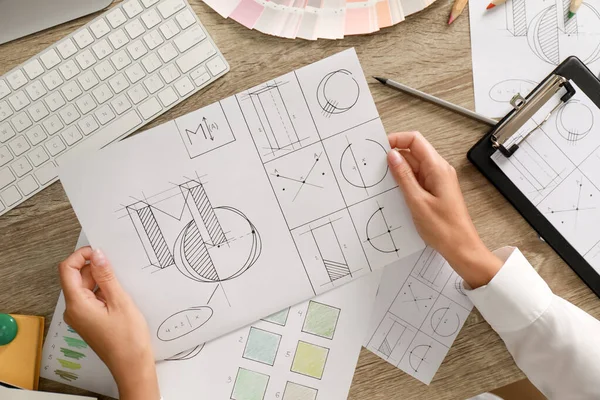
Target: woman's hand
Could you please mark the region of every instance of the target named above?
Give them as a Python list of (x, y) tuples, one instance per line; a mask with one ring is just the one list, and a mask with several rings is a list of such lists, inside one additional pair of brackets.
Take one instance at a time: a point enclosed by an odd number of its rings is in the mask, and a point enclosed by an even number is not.
[(64, 319), (90, 346), (109, 368), (119, 388), (120, 398), (124, 400), (159, 400), (160, 396), (149, 332), (144, 317), (116, 279), (111, 265), (100, 250), (93, 250), (89, 247), (82, 247), (59, 265), (60, 278), (66, 302), (66, 309)]
[(502, 267), (502, 262), (487, 249), (480, 238), (472, 222), (461, 192), (455, 169), (447, 162), (419, 132), (390, 133), (389, 139), (392, 149), (388, 155), (388, 162), (391, 170), (403, 193), (417, 229), (424, 241), (440, 253), (473, 289), (487, 284)]

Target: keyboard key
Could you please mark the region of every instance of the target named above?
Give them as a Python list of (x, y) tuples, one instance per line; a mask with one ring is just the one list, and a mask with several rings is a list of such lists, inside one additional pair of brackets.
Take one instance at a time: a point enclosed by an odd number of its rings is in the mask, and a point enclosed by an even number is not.
[(92, 71), (88, 71), (78, 77), (78, 81), (85, 92), (96, 86), (99, 82), (95, 75)]
[(6, 78), (13, 90), (16, 90), (23, 86), (27, 83), (27, 79), (24, 74), (20, 69), (18, 69), (6, 75)]
[(141, 114), (143, 118), (147, 120), (162, 111), (162, 107), (156, 98), (152, 97), (147, 101), (141, 104), (138, 108), (138, 110)]
[(122, 29), (118, 29), (120, 30), (116, 31), (108, 36), (108, 38), (111, 43), (115, 49), (118, 49), (122, 47), (128, 43), (129, 41), (128, 37)]
[(80, 72), (79, 68), (77, 66), (73, 60), (70, 60), (66, 62), (59, 66), (59, 69), (65, 80), (69, 80)]
[(27, 86), (25, 90), (26, 90), (32, 100), (35, 101), (39, 99), (44, 96), (47, 92), (45, 88), (42, 83), (38, 80), (39, 81), (35, 81), (28, 86)]
[(136, 63), (130, 67), (125, 71), (125, 73), (131, 82), (131, 83), (135, 84), (136, 83), (145, 77), (146, 75), (143, 69), (140, 65)]
[(133, 60), (137, 60), (138, 59), (147, 53), (147, 49), (141, 41), (142, 40), (137, 40), (128, 46), (127, 49)]
[(148, 97), (148, 95), (144, 89), (141, 85), (138, 85), (133, 88), (127, 92), (134, 105), (135, 104), (137, 104)]
[(80, 111), (82, 115), (84, 115), (96, 108), (96, 104), (91, 95), (89, 93), (84, 95), (84, 96), (77, 100), (76, 104)]
[(147, 29), (151, 29), (152, 28), (161, 22), (161, 19), (155, 9), (151, 9), (151, 10), (143, 14), (142, 14), (141, 18), (145, 25)]
[(141, 35), (145, 32), (145, 29), (140, 20), (137, 19), (125, 25), (125, 29), (129, 35), (131, 39), (135, 39)]
[(58, 171), (53, 162), (49, 162), (45, 164), (40, 168), (33, 172), (37, 180), (41, 185), (45, 185), (51, 181), (58, 177)]
[(23, 113), (16, 115), (13, 119), (12, 117), (11, 122), (15, 129), (18, 133), (22, 132), (26, 129), (33, 125), (31, 120), (27, 114), (23, 112)]
[(160, 73), (166, 83), (169, 84), (174, 81), (180, 77), (180, 74), (177, 68), (174, 64), (171, 64), (166, 67), (162, 69), (161, 69)]
[(176, 61), (177, 64), (183, 73), (187, 73), (195, 67), (203, 62), (207, 59), (216, 54), (216, 50), (213, 46), (209, 41), (204, 41), (199, 45), (189, 50), (181, 57)]
[(55, 89), (59, 86), (64, 82), (60, 75), (59, 75), (58, 71), (54, 70), (53, 70), (42, 78), (47, 88), (51, 91)]
[(213, 76), (218, 76), (221, 72), (225, 71), (227, 67), (225, 63), (221, 58), (222, 57), (215, 57), (207, 62), (206, 65), (209, 70)]
[(182, 53), (186, 51), (206, 38), (206, 35), (204, 31), (200, 26), (197, 25), (192, 28), (186, 32), (174, 39), (174, 42), (178, 49)]
[(0, 80), (0, 99), (1, 99), (7, 96), (11, 91), (6, 82), (2, 80)]
[(33, 176), (28, 176), (23, 179), (17, 183), (17, 185), (22, 193), (26, 196), (30, 195), (32, 193), (38, 189), (39, 187)]
[(195, 23), (196, 19), (190, 10), (186, 9), (178, 14), (176, 17), (176, 19), (180, 26), (184, 30)]
[(116, 28), (124, 23), (127, 19), (123, 13), (120, 8), (115, 8), (114, 10), (106, 15), (106, 18), (112, 27), (112, 28)]
[(76, 126), (74, 125), (60, 133), (62, 137), (68, 146), (72, 146), (73, 145), (82, 139), (83, 137)]
[(61, 91), (67, 101), (71, 101), (78, 97), (82, 94), (82, 91), (76, 81), (72, 81), (63, 86), (62, 85)]
[(167, 88), (159, 93), (158, 96), (162, 104), (163, 104), (165, 108), (174, 103), (178, 100), (178, 97), (172, 87), (167, 87)]
[(98, 104), (102, 104), (106, 102), (108, 100), (113, 97), (113, 94), (109, 87), (105, 84), (102, 84), (96, 89), (92, 92)]
[(17, 157), (21, 155), (30, 149), (30, 146), (24, 136), (17, 136), (13, 141), (9, 143), (9, 145), (12, 151)]
[(125, 95), (121, 95), (111, 102), (111, 104), (116, 113), (119, 115), (123, 114), (123, 113), (131, 108), (131, 104)]
[(134, 17), (143, 11), (143, 8), (137, 0), (130, 0), (126, 2), (125, 2), (122, 7), (125, 12), (129, 18), (133, 18)]
[(26, 135), (28, 139), (32, 146), (36, 146), (37, 145), (47, 138), (47, 136), (40, 125), (36, 125), (31, 129), (26, 132)]
[(158, 31), (152, 31), (152, 32), (144, 36), (143, 39), (146, 44), (150, 50), (154, 49), (163, 43), (164, 43), (164, 41), (162, 37)]
[(199, 87), (204, 85), (205, 83), (210, 81), (211, 78), (209, 74), (207, 73), (202, 74), (204, 75), (199, 76), (194, 79), (194, 83)]
[(142, 64), (148, 73), (151, 73), (155, 71), (162, 66), (162, 63), (158, 57), (155, 53), (151, 53), (150, 55), (142, 60)]
[(51, 49), (46, 52), (40, 56), (40, 59), (46, 68), (46, 69), (50, 69), (59, 64), (61, 61), (60, 57), (54, 49)]
[(38, 167), (49, 159), (48, 155), (42, 146), (40, 146), (33, 149), (33, 150), (28, 153), (28, 157), (32, 164), (36, 167)]
[(66, 149), (66, 147), (59, 135), (57, 135), (45, 143), (45, 146), (50, 155), (54, 157)]
[(176, 23), (172, 20), (170, 20), (160, 26), (160, 30), (165, 38), (168, 40), (180, 33), (180, 30)]
[(156, 6), (163, 18), (167, 18), (186, 7), (182, 0), (167, 0)]
[(30, 104), (30, 102), (26, 95), (23, 91), (18, 91), (20, 92), (16, 92), (13, 96), (9, 97), (9, 101), (13, 107), (17, 112), (20, 111), (28, 105)]
[(0, 189), (4, 188), (11, 183), (15, 181), (16, 178), (9, 168), (5, 168), (0, 170)]
[(106, 22), (103, 18), (100, 18), (100, 19), (91, 23), (90, 28), (97, 39), (99, 39), (105, 35), (109, 32), (110, 32), (110, 28)]
[(64, 99), (60, 93), (58, 92), (53, 92), (44, 99), (45, 102), (49, 109), (53, 112), (57, 110), (66, 104)]
[(11, 206), (16, 203), (23, 198), (15, 186), (11, 186), (8, 188), (0, 194), (0, 196), (4, 202), (7, 206)]
[(41, 64), (37, 59), (34, 59), (23, 66), (23, 68), (30, 80), (32, 80), (40, 76), (44, 73), (44, 69)]
[(8, 123), (4, 123), (6, 124), (0, 125), (0, 143), (4, 143), (15, 136), (16, 134), (12, 127)]
[(63, 59), (67, 59), (68, 58), (77, 52), (77, 49), (75, 45), (72, 41), (71, 39), (67, 38), (67, 39), (57, 45), (56, 47), (58, 51), (63, 58)]
[(78, 122), (78, 125), (83, 134), (87, 136), (88, 135), (96, 130), (99, 126), (92, 114), (82, 119)]
[(38, 102), (28, 109), (28, 111), (34, 122), (38, 122), (50, 114), (43, 102)]
[(9, 105), (6, 101), (2, 101), (4, 102), (0, 102), (0, 122), (13, 115), (13, 112)]
[(10, 151), (7, 146), (4, 146), (0, 147), (0, 167), (4, 166), (5, 165), (9, 162), (13, 160), (13, 157)]
[(84, 28), (74, 34), (73, 38), (77, 44), (81, 49), (83, 49), (89, 45), (94, 41), (94, 39), (90, 33), (87, 28)]
[(80, 115), (73, 104), (68, 104), (67, 106), (60, 111), (60, 115), (66, 125), (68, 125), (80, 118)]
[(100, 79), (100, 80), (104, 80), (111, 76), (115, 73), (115, 71), (111, 64), (107, 61), (105, 61), (94, 68), (95, 71)]
[(27, 158), (23, 157), (13, 163), (11, 166), (12, 169), (18, 177), (22, 177), (28, 173), (33, 169)]
[(157, 3), (160, 0), (141, 0), (145, 7), (147, 8)]
[(177, 51), (171, 43), (167, 43), (162, 47), (158, 50), (158, 53), (164, 63), (166, 63), (172, 60), (178, 56), (178, 52)]
[(205, 67), (204, 66), (200, 66), (202, 67), (199, 67), (190, 73), (190, 77), (194, 80), (195, 80), (199, 77), (205, 74), (207, 74), (207, 71)]
[(106, 57), (113, 52), (112, 48), (105, 38), (92, 46), (92, 49), (99, 60), (101, 60)]
[(58, 116), (59, 115), (53, 115), (48, 118), (49, 119), (44, 120), (43, 124), (45, 129), (48, 133), (49, 135), (53, 135), (64, 127)]
[(180, 96), (184, 96), (193, 91), (195, 88), (193, 84), (188, 77), (184, 76), (184, 77), (175, 83), (175, 88)]
[(77, 62), (79, 66), (82, 70), (85, 70), (90, 67), (96, 63), (96, 60), (91, 51), (89, 49), (81, 52), (75, 57)]
[(107, 105), (104, 106), (98, 109), (99, 110), (95, 112), (96, 119), (97, 118), (101, 125), (105, 125), (106, 124), (115, 118), (115, 114), (112, 112), (111, 108)]
[(131, 60), (125, 51), (121, 51), (111, 57), (111, 60), (117, 70), (120, 70), (124, 68), (128, 65), (131, 64)]
[(164, 87), (164, 83), (162, 81), (157, 75), (154, 75), (149, 78), (145, 80), (144, 79), (144, 84), (150, 94), (153, 94), (159, 90)]
[(120, 73), (113, 78), (109, 80), (109, 82), (110, 86), (115, 93), (118, 94), (129, 87), (129, 83), (125, 77), (122, 73)]

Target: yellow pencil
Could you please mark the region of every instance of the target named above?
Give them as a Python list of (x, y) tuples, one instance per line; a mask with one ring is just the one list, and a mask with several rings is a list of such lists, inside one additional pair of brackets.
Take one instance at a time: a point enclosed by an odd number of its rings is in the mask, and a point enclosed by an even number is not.
[(508, 0), (492, 0), (489, 5), (488, 5), (486, 9), (488, 9), (488, 10), (505, 3)]
[(467, 4), (468, 0), (455, 0), (455, 2), (452, 8), (448, 22), (448, 24), (452, 24), (462, 13)]
[(575, 16), (578, 10), (582, 4), (583, 0), (571, 0), (569, 12), (567, 18), (568, 19), (570, 19)]

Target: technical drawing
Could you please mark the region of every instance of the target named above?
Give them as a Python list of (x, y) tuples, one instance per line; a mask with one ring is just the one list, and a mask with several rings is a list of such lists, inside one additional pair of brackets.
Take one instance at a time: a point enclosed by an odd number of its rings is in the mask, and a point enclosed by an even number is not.
[(453, 311), (448, 307), (444, 307), (436, 310), (432, 313), (430, 320), (431, 327), (436, 334), (443, 337), (449, 337), (457, 333), (460, 328), (461, 324), (461, 320), (457, 313)]
[(170, 316), (162, 322), (157, 331), (157, 336), (160, 341), (171, 341), (182, 337), (200, 328), (209, 321), (213, 314), (212, 308), (207, 306), (199, 306), (183, 310)]
[(384, 355), (388, 359), (391, 355), (393, 350), (399, 342), (406, 331), (407, 327), (406, 325), (396, 321), (394, 321), (389, 329), (386, 334), (382, 342), (378, 348), (378, 351)]
[(320, 380), (322, 378), (325, 368), (329, 352), (329, 349), (327, 348), (299, 340), (291, 367), (291, 372), (293, 372)]
[(323, 177), (329, 173), (329, 168), (326, 166), (327, 160), (323, 158), (323, 152), (320, 152), (313, 155), (312, 165), (310, 165), (309, 169), (300, 175), (288, 175), (276, 168), (271, 172), (271, 176), (276, 180), (286, 181), (286, 184), (281, 184), (281, 191), (292, 190), (295, 192), (292, 199), (292, 203), (297, 199), (304, 189), (324, 189)]
[[(157, 268), (162, 269), (175, 265), (182, 274), (188, 278), (199, 282), (216, 283), (233, 279), (241, 275), (257, 262), (262, 248), (260, 235), (256, 228), (242, 212), (232, 207), (224, 206), (216, 207), (212, 206), (205, 187), (199, 178), (190, 180), (160, 194), (156, 201), (141, 200), (126, 207), (129, 216), (134, 226), (151, 265)], [(168, 245), (163, 228), (163, 224), (183, 223), (185, 224), (176, 237), (172, 248)], [(166, 200), (172, 201), (179, 200), (177, 213), (169, 213), (159, 208), (159, 203)], [(183, 218), (187, 209), (189, 222)], [(161, 224), (158, 219), (159, 215), (163, 219)]]
[(569, 142), (572, 143), (578, 142), (587, 136), (594, 126), (594, 115), (592, 111), (587, 105), (576, 99), (574, 99), (563, 105), (558, 111), (556, 119), (556, 126), (557, 130), (562, 137)]
[(302, 385), (289, 381), (287, 381), (282, 400), (317, 400), (318, 391), (317, 389)]
[(282, 335), (254, 327), (250, 327), (248, 336), (242, 357), (246, 359), (273, 366), (278, 352), (282, 336)]
[(518, 37), (527, 35), (527, 21), (526, 0), (515, 0), (506, 6), (506, 16), (507, 28), (511, 34)]
[(411, 349), (409, 353), (409, 364), (415, 373), (419, 372), (419, 370), (423, 363), (427, 363), (427, 356), (430, 351), (432, 347), (431, 345), (426, 345), (418, 345)]
[(353, 186), (367, 190), (381, 183), (385, 178), (389, 170), (388, 166), (383, 170), (375, 163), (370, 163), (371, 158), (375, 158), (373, 155), (379, 153), (380, 157), (385, 157), (387, 152), (383, 145), (376, 141), (371, 139), (365, 139), (359, 144), (352, 143), (348, 137), (346, 137), (348, 144), (341, 157), (340, 162), (340, 169), (345, 180)]
[(508, 79), (495, 84), (489, 91), (489, 98), (495, 102), (508, 104), (515, 95), (520, 94), (524, 97), (532, 91), (537, 85), (537, 83), (533, 81), (524, 79)]
[(400, 244), (394, 237), (394, 232), (401, 229), (403, 226), (395, 226), (389, 223), (384, 211), (384, 208), (377, 203), (378, 207), (376, 211), (370, 217), (366, 225), (366, 241), (376, 250), (383, 253), (398, 253), (400, 249)]
[(351, 72), (345, 69), (341, 69), (327, 74), (320, 82), (317, 89), (317, 100), (322, 110), (323, 115), (328, 118), (334, 115), (342, 114), (348, 111), (354, 107), (360, 98), (360, 88), (356, 80)]
[(463, 282), (464, 282), (462, 278), (460, 276), (456, 276), (455, 282), (454, 283), (454, 287), (457, 292), (461, 295), (467, 297), (467, 296), (464, 290)]
[(302, 330), (304, 332), (327, 339), (332, 340), (334, 336), (341, 311), (341, 309), (311, 300), (308, 307)]
[(231, 396), (231, 400), (263, 400), (265, 396), (270, 377), (269, 375), (257, 372), (243, 368), (239, 368), (235, 381)]
[(428, 248), (422, 253), (415, 266), (411, 274), (429, 287), (441, 291), (452, 273), (452, 269), (441, 255), (431, 248)]
[(200, 354), (204, 347), (204, 343), (189, 350), (180, 353), (172, 357), (165, 359), (167, 361), (182, 361), (189, 360), (194, 358), (198, 355)]

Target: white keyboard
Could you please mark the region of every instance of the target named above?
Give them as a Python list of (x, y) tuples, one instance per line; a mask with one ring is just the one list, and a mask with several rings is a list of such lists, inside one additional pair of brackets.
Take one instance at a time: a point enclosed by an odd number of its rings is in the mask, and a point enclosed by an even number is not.
[(229, 71), (228, 65), (186, 0), (127, 0), (114, 7), (77, 31), (11, 71), (0, 77), (0, 216), (58, 180), (56, 166), (69, 157), (97, 150), (126, 136), (182, 101)]

